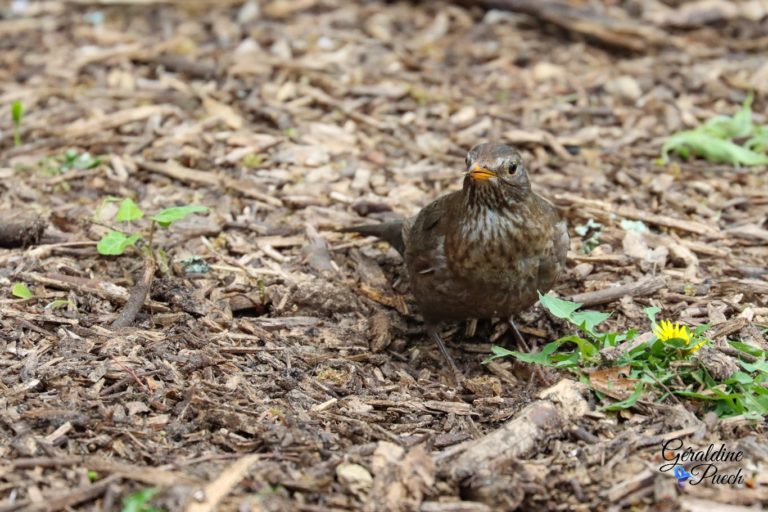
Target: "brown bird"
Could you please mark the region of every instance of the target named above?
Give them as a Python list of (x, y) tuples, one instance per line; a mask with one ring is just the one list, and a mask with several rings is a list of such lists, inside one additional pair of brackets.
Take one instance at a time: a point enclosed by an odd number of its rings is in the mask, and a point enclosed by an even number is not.
[(466, 158), (466, 170), (462, 190), (443, 195), (425, 207), (414, 217), (401, 221), (347, 228), (341, 230), (377, 237), (390, 243), (403, 257), (408, 271), (412, 292), (427, 325), (427, 331), (457, 375), (458, 371), (435, 327), (439, 321), (494, 318), (508, 319), (519, 342), (524, 343), (511, 318), (514, 314), (531, 306), (537, 299), (537, 291), (544, 293), (550, 290), (564, 268), (569, 239), (565, 221), (561, 220), (553, 205), (532, 191), (527, 172), (519, 152), (511, 146), (499, 143), (484, 143), (471, 148)]

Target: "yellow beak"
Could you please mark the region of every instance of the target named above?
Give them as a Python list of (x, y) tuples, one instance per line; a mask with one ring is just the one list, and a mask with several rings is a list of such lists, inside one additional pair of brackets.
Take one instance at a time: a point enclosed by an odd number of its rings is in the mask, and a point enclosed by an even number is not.
[(479, 165), (475, 164), (469, 173), (469, 176), (476, 180), (481, 181), (488, 180), (496, 176), (494, 172), (490, 171), (490, 170), (479, 166)]

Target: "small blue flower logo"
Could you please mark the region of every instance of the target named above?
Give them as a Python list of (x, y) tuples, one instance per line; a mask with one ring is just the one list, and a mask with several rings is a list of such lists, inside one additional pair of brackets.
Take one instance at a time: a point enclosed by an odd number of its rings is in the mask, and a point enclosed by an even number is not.
[(682, 488), (685, 482), (692, 477), (692, 474), (686, 471), (682, 465), (676, 465), (674, 468), (674, 475), (678, 482), (679, 487)]

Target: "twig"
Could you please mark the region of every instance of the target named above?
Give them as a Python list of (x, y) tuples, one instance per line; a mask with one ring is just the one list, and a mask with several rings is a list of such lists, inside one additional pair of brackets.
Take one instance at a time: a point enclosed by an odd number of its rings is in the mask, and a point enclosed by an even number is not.
[[(82, 486), (63, 494), (57, 493), (46, 496), (42, 502), (31, 504), (28, 507), (22, 509), (29, 512), (52, 512), (57, 510), (68, 509), (73, 506), (78, 504), (95, 498), (120, 478), (115, 475), (103, 479), (95, 483)], [(21, 506), (17, 508), (18, 504), (14, 504), (12, 508), (6, 510), (22, 510)]]
[(217, 509), (217, 506), (222, 499), (234, 489), (237, 484), (243, 479), (249, 470), (255, 463), (261, 459), (261, 454), (252, 454), (243, 457), (231, 465), (222, 472), (217, 479), (209, 483), (204, 490), (205, 500), (198, 503), (194, 502), (187, 506), (186, 512), (209, 512)]
[(714, 238), (722, 237), (720, 230), (710, 225), (699, 222), (676, 218), (665, 215), (651, 213), (628, 206), (619, 206), (615, 207), (605, 201), (584, 198), (572, 193), (564, 193), (553, 196), (556, 202), (580, 206), (593, 211), (595, 215), (608, 216), (613, 213), (618, 216), (679, 230), (708, 236)]
[(568, 297), (568, 300), (579, 303), (585, 306), (603, 304), (618, 300), (627, 295), (634, 296), (641, 296), (650, 295), (663, 288), (666, 284), (666, 280), (662, 277), (656, 277), (641, 281), (584, 293), (578, 294)]
[(145, 392), (149, 393), (148, 387), (143, 383), (134, 370), (124, 365), (114, 357), (111, 357), (112, 361), (121, 368), (128, 373), (131, 377)]
[(48, 223), (38, 215), (32, 213), (18, 212), (14, 213), (3, 211), (0, 215), (0, 247), (11, 248), (24, 247), (38, 242)]
[[(128, 301), (130, 297), (129, 291), (122, 287), (106, 281), (101, 281), (63, 274), (53, 273), (43, 275), (30, 272), (23, 272), (18, 274), (18, 278), (25, 279), (57, 289), (72, 290), (82, 294), (92, 294), (102, 298), (120, 303), (124, 303)], [(166, 312), (170, 310), (167, 305), (154, 301), (150, 300), (146, 302), (150, 309), (154, 311), (159, 311)]]
[(671, 43), (672, 37), (661, 30), (636, 19), (624, 20), (612, 17), (590, 8), (582, 8), (556, 1), (528, 0), (461, 0), (459, 4), (478, 5), (490, 9), (506, 10), (524, 13), (546, 22), (598, 41), (606, 45), (638, 52), (646, 52), (655, 47), (659, 47)]
[[(547, 438), (557, 431), (565, 432), (576, 419), (584, 415), (590, 408), (583, 394), (586, 388), (580, 384), (568, 379), (564, 379), (555, 385), (542, 391), (540, 395), (541, 399), (527, 406), (503, 426), (480, 439), (469, 441), (448, 449), (435, 457), (436, 462), (452, 475), (461, 479), (471, 476), (480, 468), (486, 468), (492, 471), (502, 467), (519, 457), (529, 455), (543, 439)], [(459, 457), (453, 462), (453, 457)]]
[(123, 309), (118, 317), (112, 324), (112, 328), (119, 328), (126, 327), (132, 324), (144, 304), (152, 284), (156, 267), (156, 262), (152, 255), (147, 255), (144, 259), (145, 266), (142, 278), (133, 288), (127, 301)]

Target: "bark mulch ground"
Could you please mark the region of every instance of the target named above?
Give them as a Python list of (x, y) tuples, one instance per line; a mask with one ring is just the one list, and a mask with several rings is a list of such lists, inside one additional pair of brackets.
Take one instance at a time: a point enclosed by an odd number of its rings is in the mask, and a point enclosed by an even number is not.
[[(768, 183), (765, 166), (741, 168), (698, 160), (656, 163), (666, 137), (719, 114), (733, 114), (751, 89), (755, 123), (766, 124), (768, 27), (761, 2), (602, 2), (601, 17), (582, 17), (590, 2), (527, 2), (177, 1), (24, 1), (0, 2), (0, 208), (4, 245), (27, 245), (0, 251), (0, 510), (122, 510), (122, 499), (146, 488), (160, 488), (151, 503), (166, 510), (419, 510), (423, 511), (556, 510), (754, 510), (768, 504), (768, 450), (763, 422), (743, 415), (719, 419), (693, 399), (648, 400), (620, 412), (600, 411), (606, 403), (564, 371), (544, 370), (506, 359), (483, 365), (492, 344), (513, 344), (504, 323), (444, 325), (444, 336), (468, 382), (458, 389), (434, 345), (425, 337), (398, 254), (379, 242), (336, 232), (335, 228), (413, 214), (442, 192), (460, 187), (465, 151), (482, 140), (504, 140), (522, 148), (535, 189), (555, 203), (569, 222), (572, 242), (567, 271), (554, 292), (611, 314), (606, 329), (648, 328), (643, 308), (656, 305), (662, 318), (717, 327), (719, 334), (764, 344), (768, 313)], [(148, 217), (167, 207), (199, 203), (211, 209), (151, 233), (152, 244), (168, 255), (148, 262), (137, 245), (120, 256), (99, 255), (96, 243), (112, 225), (118, 204), (109, 197), (133, 199)], [(743, 484), (678, 485), (671, 472), (659, 472), (665, 440), (698, 449), (723, 444), (744, 459), (717, 465), (720, 473), (742, 473)], [(517, 321), (531, 345), (540, 345), (573, 331), (537, 305)], [(23, 105), (16, 146), (10, 104)], [(33, 296), (21, 299), (10, 292), (24, 282)]]

